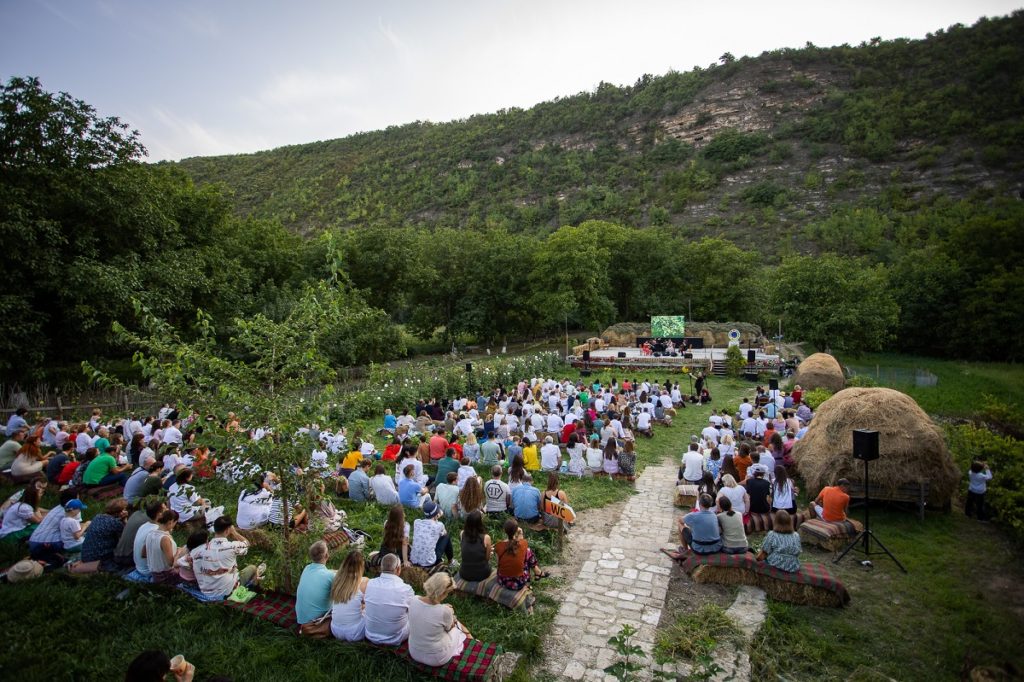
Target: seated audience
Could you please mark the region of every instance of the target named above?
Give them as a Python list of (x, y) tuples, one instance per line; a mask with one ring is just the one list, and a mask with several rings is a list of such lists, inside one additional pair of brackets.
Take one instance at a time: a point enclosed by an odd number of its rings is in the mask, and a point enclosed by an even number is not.
[(849, 492), (850, 486), (848, 479), (840, 478), (836, 486), (824, 487), (810, 507), (812, 514), (828, 522), (838, 522), (845, 521), (847, 517), (846, 513), (850, 500)]
[(514, 516), (525, 523), (533, 524), (539, 521), (543, 510), (542, 497), (540, 491), (532, 485), (533, 480), (532, 475), (528, 472), (523, 475), (522, 484), (513, 488), (511, 494)]
[[(148, 650), (141, 653), (130, 663), (125, 676), (125, 682), (193, 682), (195, 674), (195, 666), (181, 657), (177, 667), (172, 669), (172, 660), (164, 652), (156, 650)], [(173, 674), (172, 678), (167, 676)]]
[(83, 524), (81, 518), (81, 510), (87, 507), (78, 499), (72, 499), (62, 506), (65, 512), (65, 518), (61, 520), (60, 525), (61, 544), (65, 553), (79, 553), (83, 541), (83, 536), (89, 524), (88, 520)]
[[(491, 479), (484, 485), (483, 492), (485, 500), (485, 511), (489, 514), (495, 515), (507, 513), (511, 502), (510, 491), (509, 485), (500, 479), (503, 472), (501, 465), (494, 465), (491, 470)], [(519, 460), (520, 468), (522, 465), (521, 456)]]
[(367, 459), (363, 459), (348, 478), (348, 496), (350, 500), (364, 502), (372, 500), (372, 490), (368, 473), (372, 464), (371, 460)]
[(150, 574), (154, 583), (167, 584), (175, 584), (180, 580), (176, 568), (176, 562), (184, 551), (178, 547), (173, 537), (172, 533), (178, 522), (178, 513), (171, 509), (163, 511), (157, 519), (156, 528), (152, 529), (146, 536), (143, 550), (143, 555), (147, 561)]
[(11, 504), (4, 513), (2, 524), (0, 528), (0, 539), (6, 542), (15, 543), (29, 538), (43, 519), (46, 510), (40, 508), (41, 493), (38, 487), (33, 483), (26, 487), (20, 499)]
[(331, 588), (335, 575), (335, 571), (328, 569), (326, 565), (329, 555), (329, 549), (326, 542), (319, 540), (311, 545), (309, 552), (311, 563), (306, 566), (301, 574), (296, 594), (296, 620), (300, 627), (300, 634), (305, 635), (319, 634), (318, 631), (326, 622), (329, 628), (329, 621), (332, 605), (330, 596)]
[(381, 576), (368, 581), (364, 595), (365, 610), (364, 615), (365, 622), (364, 633), (367, 640), (375, 644), (393, 646), (399, 645), (409, 637), (408, 606), (410, 598), (414, 597), (414, 589), (400, 579), (402, 565), (400, 559), (392, 553), (381, 559)]
[(498, 563), (497, 580), (504, 587), (511, 590), (521, 590), (528, 584), (531, 578), (539, 579), (549, 577), (549, 573), (540, 569), (536, 557), (524, 537), (524, 533), (515, 519), (509, 518), (502, 527), (508, 539), (498, 542), (495, 548)]
[[(454, 507), (455, 517), (464, 520), (470, 512), (484, 510), (485, 502), (484, 493), (481, 484), (481, 480), (479, 476), (474, 476), (466, 480), (466, 481), (459, 493)], [(493, 466), (501, 467), (497, 464)]]
[(766, 479), (764, 470), (760, 468), (753, 470), (753, 476), (747, 479), (743, 485), (746, 489), (749, 500), (749, 505), (746, 511), (752, 514), (770, 514), (772, 498), (771, 485)]
[(395, 482), (387, 475), (385, 467), (381, 464), (377, 464), (374, 471), (374, 475), (370, 480), (371, 489), (376, 502), (381, 505), (389, 507), (401, 503)]
[[(415, 479), (415, 466), (410, 463), (404, 465), (403, 473), (404, 475), (398, 486), (399, 499), (404, 506), (412, 508), (420, 508), (429, 492), (427, 488)], [(401, 460), (406, 463), (409, 460)]]
[(480, 581), (485, 580), (491, 575), (492, 571), (489, 561), (493, 552), (491, 537), (486, 533), (483, 524), (482, 515), (478, 512), (472, 512), (467, 517), (463, 530), (460, 535), (461, 555), (461, 563), (459, 569), (459, 575), (466, 581)]
[(780, 510), (775, 513), (773, 521), (773, 530), (768, 532), (757, 556), (757, 560), (763, 560), (769, 565), (786, 572), (796, 572), (800, 570), (799, 556), (801, 552), (801, 542), (799, 534), (794, 530), (793, 518), (786, 510)]
[(266, 568), (265, 563), (258, 566), (250, 565), (240, 571), (236, 559), (248, 553), (249, 543), (236, 529), (230, 516), (222, 515), (213, 524), (214, 536), (210, 541), (191, 550), (192, 566), (200, 590), (207, 596), (226, 596), (232, 593), (238, 585), (251, 586), (259, 583)]
[(330, 590), (331, 610), (331, 634), (337, 639), (345, 641), (359, 641), (363, 639), (365, 631), (364, 604), (364, 596), (369, 580), (364, 576), (365, 564), (362, 553), (358, 550), (353, 550), (348, 554), (335, 574)]
[(690, 550), (698, 554), (711, 554), (721, 551), (723, 545), (717, 517), (711, 508), (714, 503), (710, 495), (701, 494), (698, 499), (699, 510), (687, 514), (677, 521), (683, 550)]
[(124, 529), (128, 506), (124, 499), (115, 499), (108, 503), (104, 512), (93, 518), (85, 534), (80, 561), (69, 566), (69, 571), (81, 574), (93, 573), (98, 571), (115, 572), (119, 569), (114, 559), (114, 553)]
[(439, 569), (443, 560), (451, 561), (453, 557), (453, 549), (451, 540), (443, 523), (439, 520), (442, 513), (440, 507), (427, 497), (422, 506), (422, 510), (424, 518), (416, 520), (413, 524), (413, 539), (409, 554), (409, 558), (412, 564), (430, 571)]
[(717, 515), (723, 546), (722, 551), (728, 554), (741, 554), (747, 551), (748, 547), (742, 516), (733, 510), (731, 501), (727, 496), (718, 500), (718, 506), (721, 511)]
[(750, 498), (746, 488), (737, 484), (736, 481), (731, 474), (723, 474), (721, 482), (722, 486), (718, 493), (718, 499), (726, 497), (730, 500), (733, 510), (742, 516), (748, 513)]
[(413, 660), (429, 666), (444, 666), (455, 656), (462, 652), (465, 643), (471, 635), (455, 616), (453, 607), (442, 602), (455, 590), (451, 576), (446, 573), (438, 573), (427, 579), (424, 584), (424, 596), (410, 598), (408, 604), (409, 636), (409, 653)]

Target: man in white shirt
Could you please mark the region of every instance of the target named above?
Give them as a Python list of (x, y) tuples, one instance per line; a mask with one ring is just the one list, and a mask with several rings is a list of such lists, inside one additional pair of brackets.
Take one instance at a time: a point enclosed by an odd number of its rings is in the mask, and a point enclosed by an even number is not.
[(370, 485), (377, 503), (389, 507), (400, 503), (398, 492), (394, 482), (386, 473), (385, 467), (381, 464), (377, 464), (375, 470), (375, 474), (370, 480)]
[(564, 426), (564, 421), (555, 409), (547, 416), (546, 428), (547, 432), (557, 434), (559, 434)]
[(719, 441), (719, 431), (711, 422), (711, 418), (709, 418), (709, 425), (702, 430), (701, 435), (704, 440), (715, 445), (717, 445)]
[(637, 415), (636, 422), (636, 430), (640, 433), (651, 438), (653, 436), (652, 423), (652, 418), (650, 413), (646, 411), (642, 411)]
[(503, 471), (501, 465), (494, 465), (491, 471), (492, 477), (484, 486), (485, 512), (495, 514), (507, 512), (510, 505), (509, 485), (500, 479)]
[(87, 431), (81, 431), (77, 436), (75, 441), (76, 451), (79, 455), (84, 455), (87, 450), (93, 446), (93, 437), (89, 435)]
[(530, 418), (530, 423), (534, 431), (545, 431), (545, 424), (546, 424), (544, 415), (538, 411), (533, 413)]
[(472, 422), (465, 413), (462, 413), (458, 422), (455, 427), (456, 435), (467, 436), (475, 431), (474, 430)]
[(561, 465), (561, 452), (559, 447), (553, 441), (552, 436), (546, 436), (544, 442), (545, 443), (540, 452), (541, 468), (546, 471), (554, 471), (559, 469)]
[(682, 459), (682, 466), (679, 472), (679, 478), (687, 483), (697, 485), (703, 480), (703, 466), (704, 460), (695, 443), (691, 443), (688, 450), (684, 455)]
[(709, 415), (709, 420), (714, 426), (718, 427), (722, 425), (723, 421), (722, 417), (718, 415), (717, 410), (712, 410), (710, 417)]
[(393, 554), (387, 554), (381, 561), (381, 575), (368, 581), (364, 595), (365, 613), (365, 636), (367, 640), (378, 645), (397, 646), (407, 639), (409, 634), (408, 615), (408, 600), (414, 596), (414, 589), (400, 579), (401, 561), (399, 557)]
[(600, 414), (604, 413), (606, 405), (606, 403), (603, 396), (598, 396), (594, 401), (594, 408), (597, 413)]
[(179, 428), (180, 424), (178, 420), (171, 422), (169, 420), (165, 420), (163, 426), (162, 443), (167, 444), (182, 445), (183, 441), (182, 434)]
[(250, 585), (259, 581), (262, 567), (250, 566), (238, 571), (237, 557), (247, 554), (249, 543), (235, 528), (230, 516), (220, 516), (214, 523), (215, 536), (207, 543), (192, 550), (193, 568), (200, 590), (207, 596), (230, 595), (238, 585)]
[(154, 503), (146, 507), (146, 514), (149, 520), (140, 527), (136, 534), (133, 544), (133, 558), (136, 571), (143, 575), (148, 576), (150, 572), (147, 558), (143, 555), (146, 544), (146, 538), (151, 531), (155, 530), (158, 526), (155, 520), (167, 509), (166, 505)]
[(743, 420), (741, 424), (740, 430), (743, 435), (750, 434), (755, 434), (757, 429), (757, 420), (750, 416), (746, 416)]

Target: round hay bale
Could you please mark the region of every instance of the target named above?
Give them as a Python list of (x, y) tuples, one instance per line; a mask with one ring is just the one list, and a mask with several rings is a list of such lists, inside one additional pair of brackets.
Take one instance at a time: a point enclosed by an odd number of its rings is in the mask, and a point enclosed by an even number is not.
[(824, 388), (835, 393), (841, 391), (845, 386), (845, 377), (841, 366), (833, 356), (823, 353), (815, 353), (804, 360), (798, 367), (793, 380), (794, 384), (800, 385), (804, 391), (809, 391), (818, 388)]
[(863, 484), (863, 463), (852, 456), (852, 430), (857, 429), (878, 430), (880, 458), (870, 463), (870, 485), (873, 490), (892, 491), (904, 485), (926, 481), (930, 484), (928, 504), (942, 509), (949, 503), (957, 487), (961, 475), (948, 450), (942, 432), (912, 398), (896, 390), (885, 388), (849, 388), (839, 392), (820, 406), (805, 435), (793, 448), (793, 456), (811, 494), (815, 496), (821, 488), (844, 478)]

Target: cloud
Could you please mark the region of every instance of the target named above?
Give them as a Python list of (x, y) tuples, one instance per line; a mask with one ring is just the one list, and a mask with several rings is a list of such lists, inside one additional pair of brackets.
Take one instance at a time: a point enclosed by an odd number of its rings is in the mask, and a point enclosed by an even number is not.
[(260, 92), (259, 99), (268, 105), (286, 105), (297, 106), (329, 102), (355, 94), (357, 86), (356, 80), (342, 73), (329, 73), (304, 70), (296, 70), (277, 76)]
[(148, 147), (151, 160), (179, 159), (187, 156), (232, 154), (244, 151), (253, 151), (268, 147), (268, 140), (260, 136), (248, 136), (211, 130), (194, 120), (180, 117), (160, 107), (153, 107), (151, 111), (157, 125), (145, 127), (149, 133), (144, 136), (144, 143)]

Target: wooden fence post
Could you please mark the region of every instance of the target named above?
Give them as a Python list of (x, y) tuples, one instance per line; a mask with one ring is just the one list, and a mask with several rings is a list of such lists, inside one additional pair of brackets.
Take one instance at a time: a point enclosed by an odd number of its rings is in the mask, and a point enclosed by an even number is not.
[(123, 404), (125, 412), (127, 413), (129, 412), (129, 408), (128, 395), (127, 391), (123, 391), (122, 396), (123, 400)]

